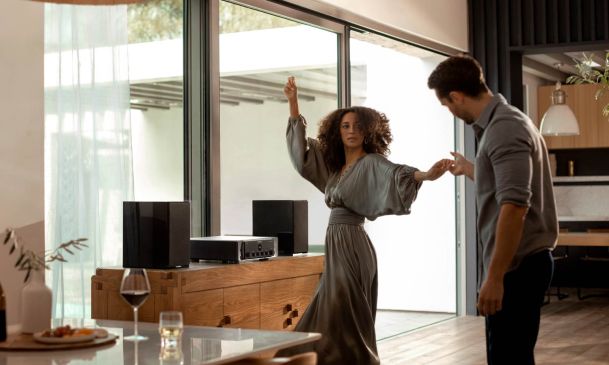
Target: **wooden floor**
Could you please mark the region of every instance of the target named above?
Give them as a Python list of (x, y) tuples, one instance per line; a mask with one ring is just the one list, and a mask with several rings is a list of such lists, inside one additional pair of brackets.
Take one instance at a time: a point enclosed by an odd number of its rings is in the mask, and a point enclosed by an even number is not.
[[(580, 302), (573, 292), (569, 298), (559, 301), (553, 297), (552, 302), (542, 308), (542, 321), (536, 349), (536, 364), (567, 365), (579, 364), (586, 365), (609, 364), (609, 297), (588, 298)], [(453, 319), (400, 336), (378, 342), (378, 348), (382, 364), (486, 364), (484, 329), (484, 321), (482, 317), (467, 316)]]

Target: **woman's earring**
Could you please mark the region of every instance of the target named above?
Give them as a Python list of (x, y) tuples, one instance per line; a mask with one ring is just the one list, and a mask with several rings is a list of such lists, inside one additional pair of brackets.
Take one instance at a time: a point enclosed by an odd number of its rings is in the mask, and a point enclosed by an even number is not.
[(365, 137), (364, 142), (364, 144), (369, 144), (371, 139), (370, 136), (366, 136), (368, 137)]

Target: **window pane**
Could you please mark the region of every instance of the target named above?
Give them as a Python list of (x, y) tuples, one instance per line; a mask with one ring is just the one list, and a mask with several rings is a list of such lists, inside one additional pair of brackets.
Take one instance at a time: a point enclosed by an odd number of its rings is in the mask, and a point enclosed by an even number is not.
[(153, 0), (129, 6), (128, 18), (130, 73), (130, 96), (133, 150), (134, 190), (135, 200), (175, 201), (184, 199), (183, 100), (183, 0)]
[(221, 211), (221, 234), (252, 234), (252, 200), (278, 199), (293, 200), (308, 200), (309, 210), (309, 245), (323, 245), (329, 210), (325, 205), (322, 193), (298, 175), (291, 164), (286, 145), (285, 134), (289, 113), (287, 101), (283, 95), (283, 88), (288, 76), (295, 76), (299, 87), (300, 112), (311, 122), (307, 131), (310, 136), (315, 136), (317, 132), (316, 122), (338, 105), (337, 50), (337, 34), (230, 3), (220, 2), (220, 59)]
[[(385, 113), (390, 120), (393, 137), (389, 159), (394, 162), (410, 165), (425, 171), (440, 158), (450, 158), (449, 152), (455, 149), (454, 117), (441, 106), (432, 90), (427, 88), (427, 76), (444, 57), (416, 47), (374, 34), (351, 32), (351, 66), (352, 104), (370, 107)], [(382, 217), (375, 221), (366, 223), (366, 229), (377, 251), (379, 274), (379, 309), (444, 312), (452, 313), (456, 312), (456, 270), (455, 179), (449, 174), (436, 181), (424, 183), (413, 206), (411, 215)]]

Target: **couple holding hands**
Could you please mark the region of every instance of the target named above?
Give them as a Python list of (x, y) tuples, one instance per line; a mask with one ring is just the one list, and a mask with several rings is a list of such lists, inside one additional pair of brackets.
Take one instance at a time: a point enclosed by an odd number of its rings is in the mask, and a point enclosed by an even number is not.
[(439, 64), (428, 79), (428, 86), (435, 91), (439, 101), (457, 117), (473, 127), (478, 143), (476, 162), (470, 162), (456, 152), (451, 153), (455, 159), (440, 159), (425, 172), (407, 165), (396, 164), (386, 159), (392, 139), (388, 118), (378, 111), (365, 107), (341, 108), (330, 113), (320, 123), (317, 139), (306, 138), (306, 121), (299, 111), (296, 81), (290, 76), (284, 88), (290, 114), (287, 130), (288, 151), (294, 168), (325, 195), (325, 202), (331, 211), (325, 239), (325, 257), (324, 272), (314, 297), (296, 328), (300, 331), (322, 333), (322, 339), (314, 344), (283, 351), (287, 354), (315, 350), (320, 364), (379, 364), (374, 326), (377, 301), (377, 264), (375, 250), (363, 227), (364, 219), (373, 220), (380, 216), (408, 214), (423, 182), (436, 180), (448, 171), (456, 176), (467, 175), (476, 185), (478, 244), (480, 264), (478, 310), (486, 319), (487, 360), (489, 364), (534, 364), (533, 352), (539, 327), (540, 307), (554, 269), (550, 252), (556, 241), (558, 229), (547, 151), (541, 135), (526, 115), (508, 104), (500, 94), (493, 95), (486, 85), (480, 65), (472, 57), (460, 55), (451, 57)]

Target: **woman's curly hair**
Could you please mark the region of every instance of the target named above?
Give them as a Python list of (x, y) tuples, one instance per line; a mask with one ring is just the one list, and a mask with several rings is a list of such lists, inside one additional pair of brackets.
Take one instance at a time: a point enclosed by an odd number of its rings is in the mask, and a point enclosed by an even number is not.
[(355, 113), (356, 119), (360, 124), (364, 140), (363, 149), (368, 153), (376, 153), (385, 156), (389, 154), (389, 145), (392, 140), (392, 135), (390, 130), (388, 118), (382, 113), (370, 108), (358, 106), (338, 109), (332, 112), (320, 121), (319, 128), (318, 139), (320, 143), (320, 147), (327, 165), (332, 172), (339, 172), (345, 163), (344, 147), (342, 141), (340, 131), (340, 123), (344, 115), (350, 112)]

